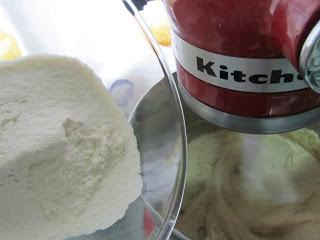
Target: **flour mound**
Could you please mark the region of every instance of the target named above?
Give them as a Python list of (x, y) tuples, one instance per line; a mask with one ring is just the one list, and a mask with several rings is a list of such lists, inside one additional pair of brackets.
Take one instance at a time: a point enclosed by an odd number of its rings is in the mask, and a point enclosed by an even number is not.
[(77, 60), (70, 58), (54, 56), (31, 56), (16, 61), (0, 64), (0, 215), (5, 217), (0, 217), (0, 240), (47, 240), (56, 240), (79, 235), (92, 233), (97, 230), (107, 228), (123, 217), (128, 206), (132, 202), (141, 194), (142, 182), (140, 175), (140, 157), (132, 129), (120, 111), (114, 104), (111, 97), (95, 74), (86, 66)]

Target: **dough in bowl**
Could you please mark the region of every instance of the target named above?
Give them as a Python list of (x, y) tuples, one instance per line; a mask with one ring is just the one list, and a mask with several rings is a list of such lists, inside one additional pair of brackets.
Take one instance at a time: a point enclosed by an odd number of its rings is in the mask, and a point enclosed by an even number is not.
[(319, 137), (314, 131), (307, 129), (301, 129), (297, 131), (282, 134), (266, 135), (245, 135), (221, 129), (213, 133), (196, 138), (189, 145), (189, 165), (186, 188), (186, 192), (181, 213), (178, 219), (177, 228), (193, 240), (318, 240), (320, 235), (320, 142)]

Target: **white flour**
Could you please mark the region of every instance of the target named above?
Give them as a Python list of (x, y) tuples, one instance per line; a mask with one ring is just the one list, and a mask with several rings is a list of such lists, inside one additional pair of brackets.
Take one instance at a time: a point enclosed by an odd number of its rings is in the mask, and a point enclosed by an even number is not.
[(128, 206), (132, 202), (141, 194), (142, 182), (140, 175), (140, 157), (132, 129), (118, 108), (114, 105), (111, 97), (106, 91), (98, 78), (92, 71), (75, 59), (51, 56), (34, 56), (7, 63), (0, 63), (0, 217), (0, 240), (51, 240), (91, 233), (99, 229), (107, 228), (123, 217)]

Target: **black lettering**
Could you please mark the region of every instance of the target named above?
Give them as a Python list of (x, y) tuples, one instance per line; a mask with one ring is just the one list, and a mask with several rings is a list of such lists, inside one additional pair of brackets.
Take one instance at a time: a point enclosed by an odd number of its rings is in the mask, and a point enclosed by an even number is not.
[(297, 79), (300, 80), (304, 80), (301, 74), (298, 74)]
[(197, 69), (202, 72), (206, 71), (208, 75), (216, 77), (216, 75), (213, 69), (212, 70), (212, 66), (214, 65), (214, 62), (209, 61), (208, 63), (204, 64), (204, 60), (202, 58), (198, 57), (197, 58)]
[(284, 83), (292, 82), (294, 79), (294, 78), (293, 74), (288, 74), (290, 73), (284, 74), (282, 74), (282, 70), (273, 70), (271, 74), (271, 78), (270, 83), (280, 83), (280, 82), (282, 78)]
[(230, 74), (234, 76), (234, 81), (239, 82), (245, 82), (246, 80), (242, 78), (247, 76), (246, 75), (245, 73), (244, 75), (242, 71), (235, 71), (232, 73)]
[[(262, 84), (267, 83), (267, 80), (268, 76), (264, 74), (253, 74), (255, 75), (251, 75), (249, 78), (249, 81), (256, 84)], [(266, 80), (261, 80), (261, 78), (266, 78)]]
[(228, 67), (224, 65), (221, 65), (220, 68), (221, 69), (220, 72), (220, 78), (223, 79), (228, 80), (228, 72), (227, 71), (223, 71), (228, 69)]

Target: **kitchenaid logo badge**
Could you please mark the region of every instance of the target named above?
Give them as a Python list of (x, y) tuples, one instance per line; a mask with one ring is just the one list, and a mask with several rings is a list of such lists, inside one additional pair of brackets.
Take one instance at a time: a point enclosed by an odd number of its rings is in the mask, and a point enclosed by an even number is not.
[(282, 69), (272, 70), (270, 75), (266, 74), (254, 74), (250, 75), (240, 70), (234, 70), (230, 72), (229, 67), (225, 65), (220, 65), (218, 69), (214, 61), (205, 61), (202, 57), (197, 56), (196, 58), (197, 70), (208, 75), (221, 79), (228, 80), (232, 80), (236, 82), (244, 82), (248, 81), (254, 84), (269, 84), (267, 83), (273, 84), (290, 83), (297, 80), (304, 81), (301, 75), (297, 73), (296, 74), (292, 73), (283, 73)]
[(203, 50), (192, 45), (185, 41), (177, 35), (173, 33), (174, 50), (177, 61), (185, 70), (197, 78), (210, 84), (228, 89), (246, 92), (285, 92), (303, 89), (308, 87), (301, 76), (293, 67), (288, 60), (284, 58), (270, 59), (259, 59), (239, 58), (221, 55)]

